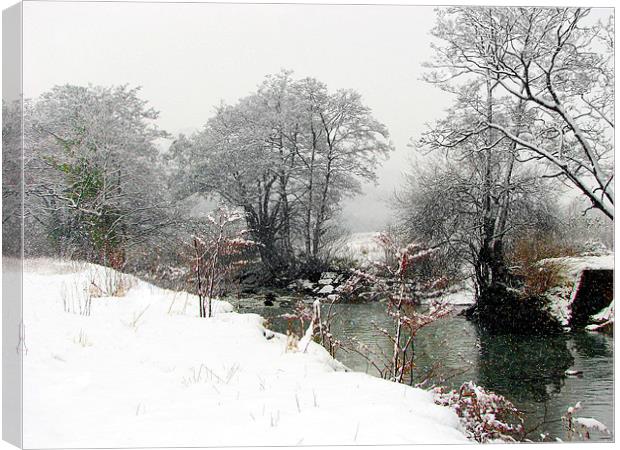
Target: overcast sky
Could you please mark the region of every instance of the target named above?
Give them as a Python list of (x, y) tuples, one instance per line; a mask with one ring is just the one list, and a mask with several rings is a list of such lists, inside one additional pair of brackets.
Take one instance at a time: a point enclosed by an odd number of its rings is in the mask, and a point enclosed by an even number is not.
[(396, 150), (380, 170), (378, 187), (366, 186), (365, 194), (346, 205), (349, 227), (355, 231), (379, 230), (389, 217), (388, 201), (407, 167), (411, 149), (407, 147), (410, 138), (419, 136), (425, 124), (439, 117), (451, 100), (448, 95), (422, 81), (422, 63), (431, 57), (429, 32), (433, 25), (435, 16), (433, 7), (414, 6), (271, 5), (131, 3), (81, 3), (25, 2), (24, 7), (24, 96), (35, 97), (56, 84), (106, 85), (125, 84), (142, 87), (142, 97), (161, 113), (158, 125), (170, 133), (191, 132), (204, 124), (221, 101), (232, 102), (252, 92), (266, 75), (285, 69), (293, 70), (297, 77), (312, 76), (326, 83), (329, 89), (352, 88), (360, 92), (377, 119), (388, 127)]

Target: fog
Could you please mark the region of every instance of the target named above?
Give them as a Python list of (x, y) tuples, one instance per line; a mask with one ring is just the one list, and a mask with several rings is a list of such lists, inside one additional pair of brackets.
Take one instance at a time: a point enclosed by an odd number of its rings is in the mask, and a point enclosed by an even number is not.
[(209, 4), (64, 3), (28, 2), (24, 4), (24, 97), (34, 97), (57, 84), (103, 85), (126, 84), (142, 87), (142, 97), (160, 112), (159, 126), (173, 134), (193, 132), (203, 125), (220, 102), (233, 102), (253, 91), (266, 75), (285, 69), (293, 70), (296, 77), (312, 76), (326, 83), (330, 90), (352, 88), (360, 92), (377, 119), (388, 127), (396, 150), (380, 170), (377, 186), (366, 185), (363, 195), (347, 201), (344, 214), (349, 227), (355, 231), (377, 230), (387, 223), (389, 213), (388, 202), (408, 163), (410, 138), (420, 135), (425, 123), (437, 118), (450, 101), (447, 95), (422, 81), (422, 63), (430, 58), (430, 31), (434, 21), (433, 7), (409, 6), (267, 5)]
[(26, 98), (36, 96), (57, 84), (102, 85), (125, 84), (142, 87), (142, 97), (161, 113), (158, 125), (172, 134), (189, 133), (200, 128), (221, 102), (233, 102), (253, 91), (266, 75), (285, 69), (294, 71), (296, 77), (314, 77), (326, 83), (330, 90), (353, 88), (361, 93), (365, 102), (390, 131), (395, 150), (379, 171), (377, 185), (365, 185), (363, 194), (346, 202), (343, 210), (345, 222), (352, 231), (371, 231), (381, 229), (390, 219), (389, 203), (394, 191), (403, 181), (402, 173), (409, 167), (413, 150), (408, 144), (424, 130), (426, 124), (438, 118), (451, 101), (449, 95), (423, 81), (423, 63), (431, 58), (431, 31), (435, 17), (434, 6), (276, 5), (169, 3), (81, 3), (25, 2), (24, 8), (24, 93)]

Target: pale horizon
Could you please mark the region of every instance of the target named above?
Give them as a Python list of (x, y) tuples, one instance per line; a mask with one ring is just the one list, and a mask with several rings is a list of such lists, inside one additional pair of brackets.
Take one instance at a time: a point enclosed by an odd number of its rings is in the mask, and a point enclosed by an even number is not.
[(233, 103), (252, 92), (266, 75), (292, 69), (296, 77), (314, 77), (327, 84), (329, 89), (351, 88), (360, 92), (377, 119), (387, 125), (395, 150), (378, 172), (378, 185), (365, 184), (364, 195), (346, 201), (347, 225), (352, 231), (377, 231), (386, 226), (390, 212), (388, 203), (408, 166), (410, 139), (418, 137), (426, 123), (438, 118), (450, 102), (449, 95), (421, 80), (423, 72), (422, 63), (431, 58), (430, 31), (434, 23), (434, 7), (411, 6), (273, 5), (224, 4), (64, 3), (29, 2), (24, 5), (24, 88), (25, 98), (33, 98), (58, 84), (141, 86), (141, 97), (160, 113), (158, 125), (172, 134), (189, 133), (202, 127), (220, 102)]

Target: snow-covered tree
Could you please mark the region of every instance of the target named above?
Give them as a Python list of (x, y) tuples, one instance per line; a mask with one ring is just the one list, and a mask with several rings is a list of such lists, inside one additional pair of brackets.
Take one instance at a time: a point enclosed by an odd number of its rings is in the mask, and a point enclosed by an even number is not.
[(596, 23), (588, 17), (589, 10), (581, 8), (476, 8), (454, 7), (439, 10), (437, 24), (432, 34), (444, 42), (435, 48), (437, 57), (430, 65), (435, 69), (430, 80), (445, 86), (453, 86), (458, 79), (483, 80), (492, 88), (519, 101), (529, 122), (527, 129), (513, 128), (489, 115), (469, 125), (469, 133), (492, 135), (495, 130), (497, 140), (510, 139), (521, 159), (537, 159), (548, 163), (550, 176), (556, 177), (576, 188), (610, 219), (614, 217), (613, 170), (614, 89), (613, 50), (613, 17), (606, 23)]
[(156, 144), (157, 139), (167, 135), (153, 124), (159, 114), (138, 97), (138, 90), (123, 86), (106, 88), (105, 87), (55, 86), (34, 102), (32, 113), (26, 123), (25, 134), (29, 137), (25, 147), (26, 178), (25, 182), (26, 214), (45, 228), (47, 235), (59, 250), (114, 265), (122, 265), (126, 248), (144, 241), (169, 222), (163, 194), (162, 171), (158, 170), (160, 157)]
[(290, 266), (295, 256), (294, 246), (301, 244), (307, 260), (319, 258), (342, 197), (358, 193), (361, 181), (374, 179), (374, 173), (381, 157), (391, 149), (385, 127), (374, 119), (369, 108), (363, 105), (359, 94), (346, 89), (329, 94), (325, 85), (313, 79), (294, 80), (289, 72), (283, 72), (266, 78), (256, 92), (240, 100), (234, 105), (221, 105), (202, 131), (189, 138), (181, 137), (172, 146), (171, 155), (183, 164), (175, 163), (188, 180), (189, 192), (219, 195), (229, 203), (244, 210), (253, 239), (262, 244), (259, 248), (262, 260), (273, 273)]
[(22, 212), (21, 204), (22, 200), (22, 144), (21, 140), (22, 134), (22, 106), (20, 101), (8, 103), (3, 100), (2, 107), (2, 223), (3, 244), (2, 253), (5, 256), (19, 256), (21, 251), (21, 236), (22, 230), (21, 226)]
[(386, 127), (372, 117), (371, 110), (362, 103), (360, 94), (352, 90), (340, 90), (330, 95), (325, 85), (310, 78), (305, 78), (296, 85), (301, 97), (300, 101), (303, 112), (301, 126), (304, 131), (304, 138), (307, 145), (295, 147), (304, 170), (305, 190), (303, 232), (306, 255), (314, 259), (318, 258), (324, 244), (323, 237), (329, 232), (330, 221), (337, 214), (339, 201), (344, 197), (352, 194), (359, 193), (362, 181), (372, 181), (376, 179), (375, 171), (380, 159), (391, 150)]
[(423, 238), (443, 248), (446, 257), (469, 264), (479, 295), (499, 284), (507, 284), (510, 280), (505, 251), (510, 239), (518, 231), (539, 226), (541, 218), (548, 216), (549, 192), (534, 163), (527, 163), (519, 159), (512, 141), (498, 137), (491, 129), (484, 133), (471, 132), (471, 125), (490, 118), (514, 130), (525, 129), (531, 119), (523, 114), (523, 102), (514, 102), (509, 98), (498, 98), (485, 79), (480, 79), (458, 88), (454, 104), (443, 118), (431, 125), (414, 144), (425, 161), (413, 167), (406, 186), (398, 196), (399, 215), (411, 238)]

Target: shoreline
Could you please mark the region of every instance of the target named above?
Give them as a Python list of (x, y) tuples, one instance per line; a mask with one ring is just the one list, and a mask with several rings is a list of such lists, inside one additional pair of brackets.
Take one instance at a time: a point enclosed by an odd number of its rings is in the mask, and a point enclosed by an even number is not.
[(228, 302), (215, 302), (216, 317), (199, 320), (195, 295), (164, 290), (129, 275), (123, 275), (131, 285), (121, 297), (92, 297), (90, 317), (63, 311), (69, 291), (78, 294), (95, 276), (105, 285), (116, 272), (96, 265), (39, 259), (24, 261), (24, 316), (28, 353), (24, 359), (24, 419), (25, 429), (24, 444), (29, 447), (139, 446), (324, 445), (355, 445), (435, 443), (468, 443), (454, 411), (433, 403), (432, 393), (348, 370), (313, 341), (305, 353), (287, 347), (286, 336), (266, 331), (261, 315), (235, 313)]

